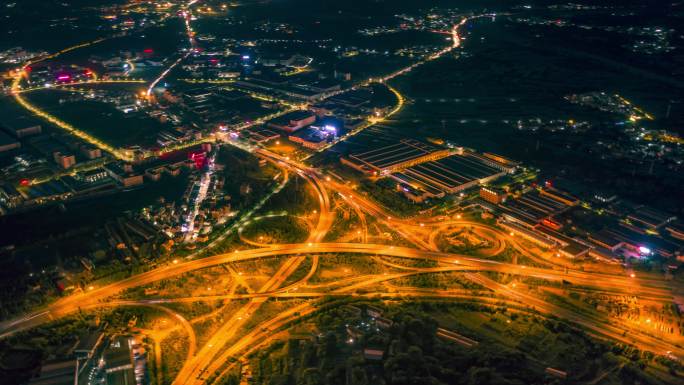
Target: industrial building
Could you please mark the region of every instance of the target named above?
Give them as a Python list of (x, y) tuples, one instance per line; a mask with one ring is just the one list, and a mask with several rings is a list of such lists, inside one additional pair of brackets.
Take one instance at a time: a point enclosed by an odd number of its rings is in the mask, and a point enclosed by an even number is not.
[[(460, 192), (469, 188), (489, 182), (506, 174), (509, 171), (491, 166), (489, 161), (476, 154), (469, 153), (451, 155), (440, 159), (424, 162), (407, 168), (403, 171), (392, 174), (392, 178), (402, 185), (414, 190), (423, 191), (426, 198), (432, 196), (437, 197)], [(409, 197), (415, 200), (422, 200), (412, 192)], [(435, 191), (442, 193), (436, 195)]]
[(269, 129), (262, 127), (254, 127), (242, 131), (241, 134), (245, 136), (249, 140), (255, 143), (266, 143), (273, 140), (277, 140), (281, 135), (278, 133)]
[(238, 80), (233, 84), (233, 88), (249, 93), (260, 93), (272, 97), (282, 97), (294, 101), (300, 101), (313, 102), (321, 99), (331, 93), (339, 91), (341, 87), (339, 84), (318, 83), (306, 84), (291, 84), (286, 77), (278, 76), (270, 76), (263, 74), (258, 78), (247, 78), (243, 80)]
[(684, 224), (677, 222), (673, 223), (670, 223), (665, 229), (669, 234), (672, 237), (680, 240), (684, 240)]
[[(555, 249), (559, 256), (570, 258), (577, 258), (582, 257), (597, 249), (606, 250), (602, 255), (611, 256), (610, 250), (616, 246), (612, 239), (596, 233), (596, 237), (600, 242), (570, 237), (560, 232), (563, 225), (553, 217), (578, 204), (579, 200), (573, 196), (560, 190), (549, 187), (530, 190), (513, 199), (501, 200), (494, 210), (499, 213), (499, 225), (515, 236), (519, 236), (542, 247)], [(494, 203), (499, 195), (482, 189), (481, 195), (487, 202)], [(492, 199), (488, 199), (491, 195)]]
[(673, 222), (677, 219), (676, 216), (647, 207), (642, 206), (627, 216), (627, 219), (633, 223), (651, 230), (655, 230), (660, 228), (671, 222)]
[(539, 192), (542, 195), (564, 204), (568, 206), (576, 206), (580, 202), (578, 198), (559, 190), (551, 187), (545, 187), (547, 188), (540, 189)]
[[(584, 237), (570, 237), (560, 232), (564, 224), (556, 220), (556, 216), (578, 204), (578, 199), (567, 193), (551, 187), (532, 189), (518, 197), (499, 204), (490, 210), (499, 212), (499, 224), (512, 233), (544, 247), (556, 249), (559, 256), (577, 258), (586, 255), (596, 258), (613, 260), (622, 256), (640, 258), (655, 255), (670, 258), (680, 255), (683, 247), (676, 237), (664, 239), (645, 232), (642, 227), (655, 229), (665, 226), (675, 220), (672, 216), (641, 207), (631, 213), (626, 221), (619, 222), (618, 226), (610, 226), (598, 231), (590, 232)], [(638, 222), (641, 227), (633, 225)]]
[(499, 221), (499, 225), (510, 232), (513, 236), (520, 236), (525, 239), (546, 248), (556, 248), (558, 253), (562, 256), (569, 258), (578, 258), (584, 256), (592, 250), (591, 246), (579, 240), (572, 238), (541, 225), (538, 225), (532, 228), (512, 222), (507, 221), (503, 218)]
[(548, 220), (553, 216), (565, 211), (572, 206), (566, 203), (573, 201), (568, 195), (557, 190), (550, 191), (550, 189), (539, 189), (522, 194), (519, 198), (506, 200), (505, 204), (500, 204), (498, 208), (501, 212), (503, 217), (510, 222), (514, 222), (522, 225), (531, 228)]
[(104, 355), (105, 369), (108, 384), (131, 385), (135, 384), (135, 378), (133, 368), (133, 357), (129, 340), (127, 337), (120, 336), (115, 339), (106, 350)]
[(337, 138), (337, 131), (334, 127), (328, 126), (319, 127), (311, 126), (304, 129), (295, 134), (289, 136), (288, 139), (293, 142), (301, 144), (304, 147), (315, 150), (323, 148), (333, 140)]
[(344, 107), (355, 108), (359, 108), (370, 103), (373, 97), (373, 94), (371, 88), (359, 88), (361, 89), (352, 90), (329, 98), (326, 102), (336, 104)]
[(652, 254), (656, 254), (666, 258), (670, 258), (682, 253), (682, 244), (675, 239), (668, 240), (636, 231), (632, 228), (621, 223), (620, 225), (605, 229), (605, 232), (617, 240), (623, 243), (622, 249), (630, 251), (636, 255), (647, 256)]
[(517, 165), (509, 165), (479, 154), (459, 148), (455, 149), (448, 149), (406, 138), (398, 143), (367, 151), (353, 154), (341, 159), (342, 163), (369, 175), (376, 176), (389, 176), (397, 182), (397, 190), (413, 201), (420, 202), (433, 198), (441, 198), (449, 194), (454, 194), (475, 186), (485, 184), (507, 174), (514, 172)]
[(80, 359), (88, 359), (92, 358), (95, 354), (96, 350), (104, 340), (104, 332), (97, 330), (99, 331), (88, 332), (84, 333), (79, 336), (79, 341), (74, 350), (75, 356)]
[(41, 368), (38, 376), (30, 380), (29, 385), (73, 385), (77, 383), (79, 367), (78, 361), (75, 359), (66, 359), (68, 360), (53, 361), (45, 363)]
[(267, 126), (284, 131), (288, 133), (292, 133), (316, 122), (316, 115), (308, 111), (302, 110), (298, 110), (285, 114), (268, 122)]
[(606, 249), (612, 252), (616, 252), (617, 250), (625, 245), (625, 242), (616, 238), (609, 232), (605, 230), (602, 230), (594, 233), (590, 233), (588, 237), (589, 241), (598, 247)]
[(411, 139), (405, 139), (398, 143), (367, 151), (350, 155), (346, 158), (341, 159), (342, 163), (365, 173), (372, 175), (386, 175), (422, 163), (443, 158), (451, 154), (449, 150), (440, 148)]

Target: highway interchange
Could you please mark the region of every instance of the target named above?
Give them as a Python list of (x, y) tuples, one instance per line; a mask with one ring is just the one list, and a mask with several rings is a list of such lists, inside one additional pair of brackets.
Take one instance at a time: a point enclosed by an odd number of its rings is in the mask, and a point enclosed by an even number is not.
[[(483, 272), (501, 273), (520, 278), (531, 278), (581, 287), (590, 291), (643, 298), (667, 304), (673, 302), (673, 284), (659, 277), (589, 272), (568, 268), (551, 259), (532, 252), (520, 239), (494, 226), (463, 219), (460, 214), (400, 218), (341, 180), (312, 167), (261, 148), (247, 148), (254, 154), (269, 161), (281, 169), (286, 176), (283, 183), (295, 176), (307, 181), (317, 196), (316, 221), (303, 243), (262, 245), (256, 242), (247, 242), (252, 248), (211, 255), (211, 251), (226, 237), (221, 237), (187, 259), (174, 261), (151, 270), (64, 297), (43, 308), (0, 324), (2, 337), (47, 323), (85, 309), (125, 306), (147, 306), (170, 314), (178, 322), (175, 327), (188, 335), (187, 360), (175, 379), (174, 384), (201, 384), (218, 381), (233, 367), (232, 362), (285, 335), (287, 326), (317, 312), (321, 305), (330, 306), (330, 298), (347, 297), (395, 299), (438, 299), (494, 305), (503, 304), (526, 311), (566, 320), (596, 336), (628, 344), (663, 355), (684, 356), (680, 338), (662, 338), (643, 328), (603, 314), (582, 312), (550, 302), (534, 292), (495, 281)], [(180, 298), (126, 299), (120, 298), (126, 291), (210, 267), (223, 266), (233, 269), (241, 263), (268, 259), (277, 258), (282, 262), (276, 272), (258, 288), (252, 288), (243, 281), (248, 293)], [(187, 303), (218, 300), (248, 301), (235, 310), (203, 346), (199, 346), (191, 322), (163, 304), (169, 303)], [(320, 260), (339, 254), (347, 254), (371, 259), (386, 269), (383, 273), (347, 277), (322, 284), (309, 282), (320, 267)], [(485, 290), (431, 289), (394, 285), (393, 281), (410, 276), (456, 271)], [(488, 241), (490, 246), (477, 256), (442, 252), (436, 239), (446, 231), (467, 228)], [(356, 212), (360, 224), (359, 235), (355, 242), (325, 241), (339, 213), (333, 207), (334, 201)], [(127, 155), (70, 125), (37, 109), (21, 97), (20, 81), (20, 75), (14, 83), (14, 95), (18, 102), (30, 111), (121, 158)], [(295, 299), (304, 301), (246, 330), (247, 322), (270, 298)], [(368, 224), (372, 220), (397, 234), (407, 246), (370, 243)], [(515, 260), (509, 263), (493, 260), (509, 247), (535, 262), (535, 266), (520, 264)], [(453, 44), (433, 56), (433, 60), (461, 46), (457, 30), (466, 23), (465, 18), (451, 30)], [(192, 1), (184, 7), (183, 16), (193, 50), (195, 45), (190, 25)], [(152, 82), (147, 93), (189, 54), (189, 50)], [(312, 261), (308, 273), (292, 282), (292, 278), (309, 257)], [(406, 73), (422, 63), (418, 63), (385, 76), (382, 83)], [(414, 267), (414, 261), (432, 260), (435, 267)], [(403, 104), (403, 96), (393, 89), (398, 99), (398, 106), (391, 114), (398, 112)], [(399, 264), (386, 258), (406, 260), (407, 264)], [(86, 44), (63, 50), (68, 52)], [(233, 271), (234, 280), (241, 277)]]
[[(45, 308), (23, 317), (0, 324), (0, 329), (5, 335), (36, 326), (73, 313), (78, 310), (106, 306), (144, 306), (163, 307), (163, 303), (248, 299), (248, 303), (234, 313), (203, 347), (191, 345), (189, 358), (176, 379), (175, 384), (203, 384), (211, 373), (221, 373), (228, 359), (238, 357), (244, 352), (282, 332), (280, 328), (317, 311), (317, 300), (337, 296), (349, 296), (391, 298), (437, 298), (486, 303), (506, 303), (572, 322), (595, 335), (634, 345), (661, 354), (683, 354), (676, 341), (667, 341), (608, 316), (590, 315), (563, 308), (525, 290), (497, 282), (479, 273), (493, 272), (567, 283), (600, 292), (650, 298), (667, 303), (673, 300), (670, 283), (658, 278), (594, 273), (562, 268), (549, 262), (545, 268), (493, 261), (489, 259), (444, 252), (435, 249), (420, 233), (432, 234), (450, 226), (474, 228), (486, 237), (492, 237), (493, 253), (500, 252), (504, 244), (529, 254), (523, 245), (509, 234), (495, 227), (461, 219), (425, 218), (408, 220), (395, 218), (382, 207), (330, 178), (321, 178), (317, 171), (272, 154), (269, 159), (303, 177), (314, 187), (318, 200), (318, 221), (304, 243), (272, 245), (172, 263), (116, 282), (63, 298)], [(135, 301), (116, 299), (118, 295), (128, 290), (205, 268), (276, 257), (281, 258), (283, 263), (274, 275), (261, 287), (251, 293), (184, 298), (150, 299)], [(417, 247), (403, 247), (384, 244), (322, 242), (334, 220), (328, 191), (333, 191), (354, 202), (363, 213), (392, 228), (399, 234), (412, 234), (407, 240)], [(318, 259), (341, 253), (372, 257), (390, 257), (411, 260), (432, 260), (438, 267), (426, 268), (404, 267), (401, 271), (367, 276), (350, 277), (321, 286), (308, 284), (308, 280), (318, 267)], [(483, 296), (481, 292), (469, 293), (457, 290), (438, 290), (404, 287), (399, 289), (381, 285), (406, 276), (437, 272), (463, 272), (467, 278), (489, 290), (494, 296)], [(238, 339), (234, 338), (254, 313), (270, 298), (299, 298), (307, 301), (256, 326)], [(315, 258), (308, 274), (296, 282), (283, 286), (305, 259), (307, 255)]]

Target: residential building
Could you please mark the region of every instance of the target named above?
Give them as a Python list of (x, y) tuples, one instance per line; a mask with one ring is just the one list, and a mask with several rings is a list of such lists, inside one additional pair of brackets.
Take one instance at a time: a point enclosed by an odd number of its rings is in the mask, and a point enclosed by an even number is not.
[(72, 167), (76, 164), (76, 159), (74, 155), (69, 153), (63, 153), (58, 151), (58, 152), (53, 153), (53, 157), (54, 161), (64, 169), (68, 169)]
[(4, 119), (0, 122), (0, 126), (8, 133), (18, 139), (33, 135), (38, 135), (42, 133), (42, 128), (37, 120), (29, 116), (24, 116), (20, 116), (9, 119)]
[(121, 184), (125, 187), (129, 187), (143, 184), (144, 180), (142, 174), (135, 173), (130, 165), (122, 165), (114, 163), (104, 166), (104, 168), (110, 176)]

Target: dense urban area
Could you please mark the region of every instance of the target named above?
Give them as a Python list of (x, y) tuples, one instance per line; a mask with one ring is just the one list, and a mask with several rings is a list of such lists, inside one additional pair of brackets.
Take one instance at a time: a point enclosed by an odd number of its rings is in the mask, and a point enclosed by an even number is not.
[(7, 0), (0, 9), (0, 383), (30, 385), (184, 385), (188, 384), (365, 385), (684, 384), (684, 2), (517, 0), (346, 0)]

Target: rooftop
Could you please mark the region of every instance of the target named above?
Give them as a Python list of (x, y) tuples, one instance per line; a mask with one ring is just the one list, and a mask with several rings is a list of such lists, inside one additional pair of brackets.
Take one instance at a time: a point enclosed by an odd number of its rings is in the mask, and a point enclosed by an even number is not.
[(18, 141), (13, 137), (2, 131), (0, 131), (0, 146), (2, 146), (17, 143)]
[(644, 206), (638, 209), (634, 212), (629, 215), (628, 214), (628, 218), (634, 221), (641, 222), (641, 223), (651, 227), (659, 227), (667, 223), (676, 219), (674, 215), (647, 207)]
[(607, 246), (611, 247), (615, 247), (622, 242), (616, 238), (610, 233), (604, 230), (600, 231), (595, 233), (590, 234), (590, 240), (595, 241)]
[(94, 349), (99, 343), (102, 339), (104, 334), (100, 331), (94, 331), (85, 333), (79, 336), (79, 341), (75, 349), (76, 352), (81, 351), (90, 351)]
[(115, 369), (132, 364), (131, 357), (131, 351), (128, 339), (129, 338), (121, 336), (112, 341), (105, 351), (104, 358), (108, 370)]
[(424, 184), (433, 185), (440, 188), (449, 189), (453, 189), (467, 183), (494, 175), (500, 172), (500, 171), (482, 162), (477, 158), (466, 155), (453, 155), (448, 157), (433, 161), (426, 162), (406, 169), (404, 173), (413, 176)]
[(361, 162), (378, 169), (384, 169), (406, 162), (420, 158), (438, 151), (438, 148), (424, 143), (413, 140), (402, 140), (401, 142), (367, 151), (350, 155), (350, 158)]
[(46, 362), (41, 368), (40, 374), (37, 378), (33, 378), (29, 383), (29, 385), (73, 385), (75, 380), (77, 364), (75, 358), (70, 360)]
[(314, 115), (310, 111), (304, 110), (296, 110), (276, 118), (272, 119), (269, 123), (278, 126), (286, 126), (290, 125), (290, 122), (295, 121), (300, 121), (311, 117)]
[(4, 116), (0, 122), (0, 126), (10, 132), (15, 132), (19, 130), (27, 128), (41, 125), (41, 122), (37, 119), (30, 116), (24, 115), (17, 116)]

